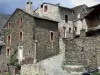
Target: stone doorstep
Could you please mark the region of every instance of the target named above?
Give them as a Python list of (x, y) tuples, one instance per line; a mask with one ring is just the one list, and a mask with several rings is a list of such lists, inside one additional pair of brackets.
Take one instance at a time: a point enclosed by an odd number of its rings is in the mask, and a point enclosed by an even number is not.
[(74, 75), (82, 75), (83, 72), (77, 72), (71, 71), (71, 74)]
[(83, 66), (81, 65), (67, 65), (64, 67), (73, 68), (83, 68)]
[(67, 65), (63, 68), (66, 68), (64, 69), (70, 73), (72, 72), (73, 73), (83, 73), (85, 70), (83, 66), (81, 65)]

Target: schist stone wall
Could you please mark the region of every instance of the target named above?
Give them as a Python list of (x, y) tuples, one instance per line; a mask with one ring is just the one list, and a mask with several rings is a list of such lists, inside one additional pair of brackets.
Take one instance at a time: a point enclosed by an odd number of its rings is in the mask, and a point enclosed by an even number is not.
[[(48, 4), (44, 4), (40, 6), (35, 12), (35, 13), (39, 13), (40, 16), (46, 16), (54, 20), (59, 21), (60, 19), (59, 11), (59, 7), (55, 5)], [(46, 5), (47, 7), (47, 12), (44, 12), (44, 9)]]
[[(19, 46), (23, 46), (23, 56), (24, 58), (33, 57), (33, 55), (32, 57), (34, 48), (33, 45), (34, 47), (33, 33), (34, 19), (35, 18), (33, 18), (28, 15), (27, 15), (18, 9), (17, 9), (8, 22), (9, 23), (11, 24), (11, 29), (8, 29), (7, 27), (7, 23), (5, 26), (5, 52), (7, 48), (8, 48), (12, 49), (10, 51), (10, 55), (12, 55), (16, 49), (17, 51), (18, 54), (18, 48)], [(19, 33), (22, 32), (23, 32), (23, 41), (19, 41)], [(7, 42), (7, 38), (10, 34), (11, 36), (11, 44), (8, 44)], [(19, 23), (21, 18), (22, 18), (23, 22), (22, 20), (22, 24)], [(18, 58), (18, 55), (15, 57)], [(9, 58), (8, 56), (7, 58)]]
[[(58, 28), (58, 23), (50, 20), (40, 19), (28, 14), (25, 12), (19, 9), (17, 9), (8, 22), (9, 23), (11, 24), (11, 29), (9, 29), (8, 30), (7, 25), (6, 23), (5, 30), (5, 52), (7, 48), (8, 48), (12, 49), (10, 51), (10, 55), (12, 55), (16, 49), (17, 51), (17, 52), (18, 53), (18, 49), (19, 46), (23, 46), (23, 50), (22, 53), (23, 53), (22, 57), (23, 59), (30, 58), (34, 58), (35, 53), (36, 55), (36, 57), (37, 61), (44, 60), (42, 59), (48, 58), (52, 56), (57, 55), (59, 52), (59, 43)], [(7, 42), (7, 38), (10, 34), (11, 36), (11, 42), (9, 45)], [(19, 33), (22, 32), (23, 34), (23, 38), (21, 42), (19, 39)], [(51, 39), (51, 33), (49, 32), (53, 31), (54, 34), (53, 35), (54, 40), (53, 41), (49, 39)], [(22, 24), (19, 23), (21, 18), (22, 18)], [(36, 44), (36, 52), (35, 49), (35, 41), (37, 41)], [(17, 54), (16, 55), (16, 58), (20, 59), (18, 57), (18, 54)], [(10, 58), (8, 57), (7, 57), (8, 59)], [(31, 63), (34, 61), (30, 62)]]
[[(57, 5), (48, 4), (47, 2), (47, 4), (45, 3), (39, 7), (35, 12), (36, 13), (38, 13), (41, 17), (46, 16), (54, 20), (57, 20), (59, 22), (58, 25), (59, 30), (60, 34), (59, 44), (61, 45), (59, 45), (60, 49), (60, 53), (64, 52), (65, 51), (64, 47), (65, 48), (64, 44), (62, 40), (63, 37), (67, 37), (72, 36), (73, 28), (73, 22), (71, 21), (72, 19), (71, 18), (73, 17), (73, 13), (72, 10), (64, 8), (65, 7), (61, 7)], [(68, 21), (65, 22), (65, 14), (68, 18)], [(46, 5), (47, 7), (47, 12), (44, 12), (44, 9)], [(63, 26), (66, 28), (65, 31), (66, 32), (64, 35)], [(70, 30), (71, 33), (69, 35), (69, 28), (71, 28), (71, 32)]]
[(3, 45), (1, 49), (0, 60), (0, 68), (1, 74), (4, 74), (5, 75), (7, 71), (8, 67), (7, 66), (7, 60), (5, 54), (4, 47)]
[[(59, 54), (59, 40), (58, 27), (57, 23), (58, 25), (58, 23), (50, 21), (38, 19), (39, 18), (35, 18), (35, 22), (36, 26), (35, 30), (36, 34), (35, 32), (35, 38), (37, 41), (36, 53), (37, 55), (36, 54), (37, 61), (42, 60), (46, 58), (51, 57), (51, 56)], [(51, 33), (49, 32), (53, 32), (54, 33), (53, 36), (54, 34), (53, 38), (55, 39), (51, 40)]]
[(91, 37), (86, 37), (85, 30), (81, 30), (81, 34), (79, 38), (69, 39), (64, 39), (65, 45), (66, 45), (65, 50), (65, 60), (63, 64), (66, 65), (77, 65), (78, 66), (83, 65), (85, 69), (85, 71), (92, 71), (97, 70), (97, 69), (100, 65), (100, 61), (98, 60), (100, 60), (99, 56), (100, 54), (99, 49), (100, 51), (99, 45), (100, 45), (98, 40), (100, 40), (100, 37), (93, 36)]

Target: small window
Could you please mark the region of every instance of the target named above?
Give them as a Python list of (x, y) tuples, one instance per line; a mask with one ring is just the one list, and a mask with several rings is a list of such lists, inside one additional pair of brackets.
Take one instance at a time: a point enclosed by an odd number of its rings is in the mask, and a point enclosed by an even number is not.
[(69, 28), (69, 33), (71, 33), (71, 28)]
[(44, 8), (44, 12), (47, 12), (48, 9), (46, 5)]
[(19, 41), (22, 41), (23, 39), (23, 33), (21, 31), (19, 34)]
[(65, 15), (65, 22), (68, 22), (68, 17), (69, 16)]
[(77, 27), (75, 27), (75, 31), (77, 31)]
[(22, 24), (22, 18), (21, 18), (19, 23)]
[(0, 48), (0, 54), (1, 56), (2, 47), (1, 45)]
[(10, 72), (10, 67), (8, 65), (8, 72)]
[(84, 47), (83, 46), (81, 51), (83, 52), (84, 51)]
[(10, 49), (7, 49), (7, 54), (5, 55), (10, 56)]
[(7, 39), (8, 43), (11, 43), (11, 36), (10, 34), (7, 38), (9, 39)]
[(50, 41), (53, 41), (54, 39), (54, 32), (52, 31), (50, 31)]
[(41, 5), (41, 8), (43, 8), (43, 5)]
[(11, 25), (12, 24), (8, 23), (8, 29), (11, 29)]

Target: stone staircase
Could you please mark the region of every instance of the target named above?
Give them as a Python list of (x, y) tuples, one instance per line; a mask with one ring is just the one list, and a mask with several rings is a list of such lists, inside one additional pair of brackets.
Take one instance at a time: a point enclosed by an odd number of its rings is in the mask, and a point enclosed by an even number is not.
[(81, 65), (66, 65), (63, 67), (64, 69), (65, 70), (72, 75), (82, 75), (85, 71), (84, 67)]

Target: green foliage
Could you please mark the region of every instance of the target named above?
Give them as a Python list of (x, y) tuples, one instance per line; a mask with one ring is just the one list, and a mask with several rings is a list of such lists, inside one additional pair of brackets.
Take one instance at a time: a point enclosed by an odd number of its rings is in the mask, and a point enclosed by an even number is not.
[(10, 71), (9, 73), (8, 71), (6, 75), (11, 75)]
[(16, 55), (17, 51), (16, 49), (12, 55), (11, 54), (10, 61), (10, 65), (14, 65), (16, 60)]
[(17, 66), (15, 67), (20, 68), (20, 65), (16, 63), (17, 59), (16, 58), (17, 51), (16, 49), (12, 55), (11, 54), (10, 61), (10, 65)]
[(100, 75), (99, 71), (98, 73), (97, 71), (94, 75)]
[(98, 72), (93, 72), (95, 73), (91, 73), (91, 75), (100, 75), (100, 73)]

